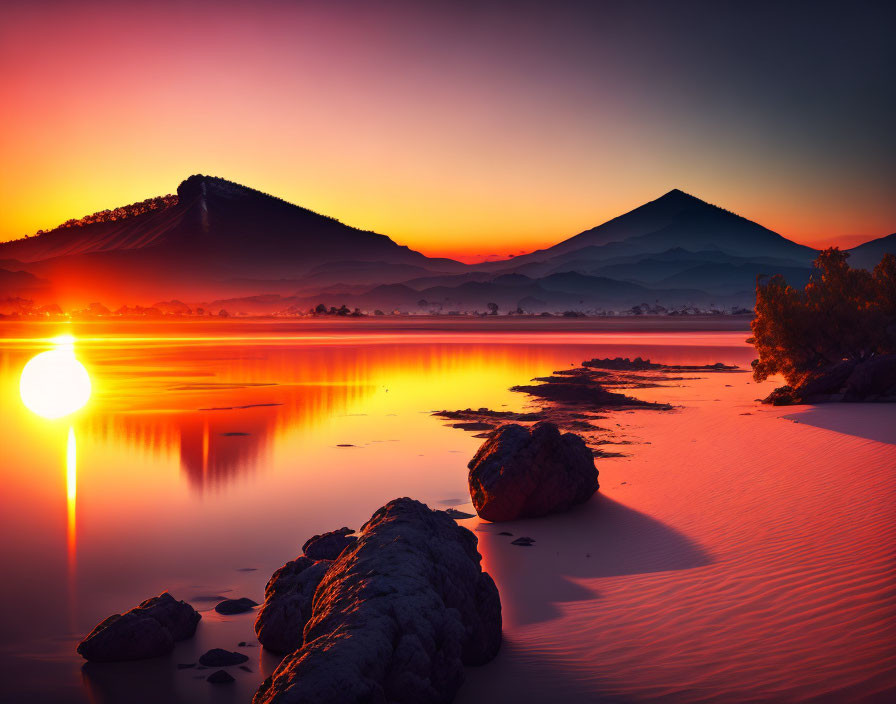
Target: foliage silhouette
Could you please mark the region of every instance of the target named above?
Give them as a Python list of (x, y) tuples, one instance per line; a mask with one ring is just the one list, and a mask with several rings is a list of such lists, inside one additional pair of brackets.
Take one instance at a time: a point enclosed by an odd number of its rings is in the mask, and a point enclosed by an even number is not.
[(755, 317), (751, 325), (753, 336), (750, 340), (756, 347), (759, 357), (754, 363), (753, 376), (757, 382), (779, 372), (791, 387), (798, 386), (814, 375), (842, 361), (861, 363), (876, 357), (896, 353), (896, 257), (887, 253), (872, 272), (850, 268), (847, 262), (848, 254), (835, 247), (822, 251), (814, 263), (815, 271), (804, 289), (793, 288), (778, 274), (765, 281), (757, 277)]

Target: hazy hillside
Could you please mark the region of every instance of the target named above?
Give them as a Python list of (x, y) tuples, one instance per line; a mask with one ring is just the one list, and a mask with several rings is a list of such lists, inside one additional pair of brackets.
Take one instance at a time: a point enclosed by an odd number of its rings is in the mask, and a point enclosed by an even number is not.
[(850, 254), (849, 262), (850, 266), (871, 269), (882, 259), (884, 254), (892, 254), (896, 255), (896, 233), (891, 235), (872, 240), (849, 250)]

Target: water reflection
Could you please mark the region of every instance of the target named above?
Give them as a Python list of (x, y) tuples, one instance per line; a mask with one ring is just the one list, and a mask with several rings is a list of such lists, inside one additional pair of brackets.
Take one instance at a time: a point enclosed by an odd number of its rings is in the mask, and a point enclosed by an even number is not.
[[(3, 623), (10, 653), (39, 653), (26, 677), (18, 668), (22, 661), (0, 656), (0, 679), (8, 683), (12, 671), (34, 691), (52, 691), (55, 701), (80, 699), (67, 689), (80, 662), (74, 652), (75, 641), (101, 620), (166, 589), (189, 601), (191, 595), (232, 593), (261, 599), (266, 578), (311, 535), (342, 525), (357, 527), (380, 505), (400, 495), (414, 496), (435, 506), (466, 499), (466, 462), (482, 441), (446, 426), (429, 411), (483, 406), (508, 410), (522, 409), (528, 399), (508, 391), (508, 387), (595, 356), (644, 355), (665, 362), (750, 362), (742, 335), (683, 341), (609, 340), (598, 335), (572, 341), (563, 336), (442, 335), (377, 338), (331, 336), (321, 340), (179, 340), (164, 337), (182, 329), (174, 324), (152, 336), (148, 326), (138, 341), (78, 336), (75, 347), (93, 381), (91, 398), (75, 420), (51, 421), (26, 409), (20, 397), (20, 376), (29, 359), (48, 348), (47, 337), (8, 326), (0, 343), (0, 428), (5, 490), (0, 495), (0, 563), (17, 567), (0, 584), (0, 603), (15, 604)], [(244, 619), (249, 631), (189, 645), (196, 650), (248, 639), (252, 619)], [(158, 681), (194, 682), (189, 671), (179, 674), (168, 666)], [(205, 688), (183, 701), (201, 701), (208, 688), (204, 680), (195, 680)]]
[[(346, 344), (328, 339), (327, 344), (265, 343), (249, 346), (243, 341), (218, 340), (216, 346), (148, 343), (96, 345), (90, 349), (90, 365), (105, 383), (94, 401), (86, 429), (88, 440), (125, 447), (128, 453), (175, 459), (192, 490), (220, 490), (237, 478), (261, 472), (287, 437), (306, 439), (299, 442), (314, 443), (314, 430), (337, 422), (339, 417), (359, 412), (371, 416), (369, 424), (384, 424), (373, 417), (490, 403), (494, 397), (478, 398), (478, 390), (508, 387), (552, 368), (577, 363), (597, 350), (593, 345), (565, 345), (561, 357), (550, 339), (540, 346), (478, 340), (447, 343), (442, 340), (393, 344)], [(511, 405), (522, 407), (527, 399), (510, 394)], [(662, 347), (655, 356), (668, 357), (669, 347)], [(608, 354), (624, 345), (605, 345)], [(641, 345), (638, 352), (651, 352), (650, 346)]]
[(66, 479), (68, 552), (72, 565), (74, 561), (76, 544), (76, 511), (77, 489), (77, 454), (75, 433), (73, 427), (69, 427), (66, 452)]
[(66, 535), (67, 555), (67, 567), (70, 627), (74, 630), (76, 626), (77, 601), (76, 597), (77, 589), (76, 577), (77, 563), (77, 448), (74, 427), (69, 426), (66, 448), (66, 481), (67, 531)]

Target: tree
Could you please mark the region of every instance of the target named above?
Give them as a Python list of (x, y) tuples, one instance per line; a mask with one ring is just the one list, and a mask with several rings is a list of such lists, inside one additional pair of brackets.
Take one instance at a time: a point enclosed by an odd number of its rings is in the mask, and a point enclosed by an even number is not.
[(757, 277), (756, 298), (756, 314), (751, 326), (754, 335), (750, 340), (756, 347), (759, 357), (754, 363), (754, 379), (761, 381), (779, 372), (791, 386), (797, 386), (809, 376), (843, 360), (862, 362), (879, 355), (896, 353), (896, 258), (888, 253), (872, 272), (850, 268), (847, 262), (848, 254), (834, 247), (820, 253), (814, 264), (816, 270), (803, 290), (792, 288), (779, 274), (765, 281)]
[(498, 304), (493, 302), (489, 302), (488, 304), (487, 302), (487, 307), (489, 310), (489, 315), (497, 315), (498, 311)]

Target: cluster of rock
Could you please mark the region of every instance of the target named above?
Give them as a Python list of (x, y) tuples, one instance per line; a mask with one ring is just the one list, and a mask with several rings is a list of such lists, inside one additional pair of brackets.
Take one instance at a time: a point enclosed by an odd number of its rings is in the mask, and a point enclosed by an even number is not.
[(649, 359), (645, 360), (640, 357), (634, 359), (617, 357), (615, 358), (596, 358), (591, 360), (587, 360), (582, 363), (582, 367), (627, 371), (638, 371), (656, 369), (662, 368), (662, 364), (651, 363)]
[(774, 390), (763, 402), (778, 405), (830, 402), (854, 402), (869, 401), (896, 402), (896, 355), (882, 355), (860, 362), (845, 360), (808, 375), (795, 387), (785, 386)]
[(556, 424), (541, 422), (530, 428), (515, 424), (503, 425), (485, 441), (469, 464), (469, 486), (472, 502), (480, 517), (495, 522), (534, 517), (565, 510), (577, 504), (587, 501), (599, 488), (598, 475), (592, 452), (581, 437), (572, 433), (561, 434)]
[(297, 644), (255, 694), (254, 704), (379, 701), (384, 702), (410, 701), (451, 702), (463, 679), (463, 666), (482, 664), (495, 657), (501, 642), (501, 613), (499, 593), (491, 577), (481, 569), (476, 537), (445, 514), (405, 497), (386, 504), (362, 527), (357, 541), (327, 559), (313, 560), (305, 555), (283, 566), (269, 581), (265, 602), (258, 616), (256, 631), (263, 646), (282, 651)]
[[(375, 512), (357, 535), (347, 527), (312, 537), (303, 546), (303, 554), (279, 568), (270, 579), (254, 626), (263, 647), (286, 656), (255, 693), (254, 704), (283, 704), (371, 702), (451, 702), (463, 680), (463, 666), (483, 664), (494, 658), (500, 647), (502, 622), (499, 592), (489, 574), (482, 571), (477, 537), (453, 519), (473, 517), (469, 514), (433, 510), (409, 497), (393, 500)], [(530, 428), (514, 424), (500, 427), (486, 441), (469, 464), (470, 493), (478, 515), (498, 522), (562, 511), (589, 499), (599, 487), (592, 453), (578, 435), (562, 433), (553, 423), (541, 422)], [(125, 613), (104, 619), (78, 646), (78, 652), (89, 661), (131, 660), (164, 655), (173, 649), (175, 642), (193, 635), (201, 615), (166, 592)], [(198, 659), (202, 667), (236, 667), (248, 659), (241, 653), (214, 648)], [(255, 603), (245, 598), (222, 601), (216, 608), (227, 615), (253, 609)], [(207, 679), (216, 685), (233, 682), (233, 676), (220, 669)], [(532, 547), (534, 539), (521, 536), (512, 544)]]
[[(552, 376), (536, 378), (538, 385), (520, 385), (511, 387), (510, 391), (521, 392), (557, 404), (563, 404), (596, 410), (623, 407), (637, 407), (666, 409), (671, 408), (666, 404), (659, 404), (640, 400), (620, 393), (609, 391), (605, 388), (607, 382), (606, 373), (583, 368), (555, 372)], [(618, 385), (621, 380), (613, 379), (612, 382)]]
[(653, 363), (648, 359), (638, 357), (634, 359), (618, 357), (614, 358), (596, 358), (582, 362), (582, 367), (621, 371), (703, 371), (712, 372), (739, 371), (738, 365), (726, 365), (720, 362), (706, 365), (670, 365), (658, 363)]
[(198, 612), (185, 602), (176, 600), (167, 591), (160, 595), (146, 600), (133, 609), (123, 614), (114, 614), (101, 622), (77, 645), (77, 652), (87, 660), (97, 662), (127, 661), (159, 656), (171, 652), (176, 642), (192, 636), (201, 618)]

